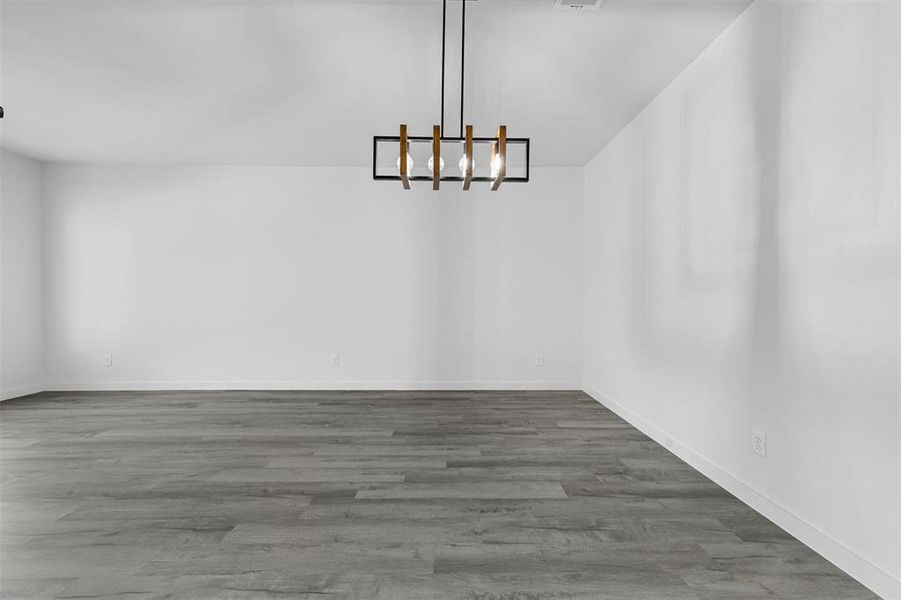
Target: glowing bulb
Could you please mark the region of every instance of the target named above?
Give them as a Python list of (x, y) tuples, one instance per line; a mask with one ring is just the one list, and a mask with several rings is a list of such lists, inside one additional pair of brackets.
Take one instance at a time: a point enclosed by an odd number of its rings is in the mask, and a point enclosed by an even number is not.
[[(464, 176), (465, 176), (467, 164), (467, 156), (464, 154), (461, 158), (458, 164), (459, 169)], [(474, 159), (471, 159), (471, 163), (473, 172), (475, 171), (476, 165)]]
[[(434, 162), (434, 158), (435, 157), (431, 156), (428, 161), (428, 169), (431, 174), (433, 172)], [(441, 156), (439, 159), (439, 172), (443, 172), (445, 165), (444, 159)]]
[[(408, 177), (412, 176), (413, 172), (414, 162), (412, 157), (408, 152), (407, 157), (407, 175)], [(396, 165), (399, 173), (400, 172), (401, 162), (400, 156), (397, 158)]]
[(498, 175), (503, 163), (501, 159), (500, 155), (495, 155), (491, 162), (491, 177), (495, 179)]

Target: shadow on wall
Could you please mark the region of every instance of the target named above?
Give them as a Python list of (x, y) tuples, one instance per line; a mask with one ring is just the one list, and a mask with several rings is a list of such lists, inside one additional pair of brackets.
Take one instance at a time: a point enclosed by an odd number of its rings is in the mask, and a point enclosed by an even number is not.
[[(624, 336), (601, 340), (603, 381), (591, 382), (676, 438), (860, 554), (886, 572), (901, 568), (898, 535), (886, 535), (885, 527), (898, 529), (899, 383), (899, 105), (899, 2), (758, 2), (632, 123), (600, 161), (623, 160), (625, 169), (609, 168), (607, 187), (623, 198), (606, 198), (605, 218), (616, 218), (619, 201), (631, 236), (622, 242), (631, 262), (620, 277), (626, 289), (603, 292), (622, 296)], [(765, 463), (749, 452), (751, 426), (768, 431), (772, 454)], [(601, 315), (609, 328), (617, 327), (615, 315)], [(833, 494), (838, 481), (843, 488), (839, 498)]]
[[(457, 198), (454, 202), (438, 201), (437, 210), (433, 215), (432, 229), (434, 249), (432, 267), (426, 277), (411, 281), (430, 281), (435, 290), (432, 296), (436, 302), (430, 315), (431, 343), (423, 347), (432, 347), (431, 368), (430, 377), (437, 381), (450, 380), (462, 376), (473, 380), (477, 379), (474, 372), (474, 338), (476, 302), (474, 286), (468, 283), (476, 280), (476, 253), (473, 234), (477, 226), (474, 203), (468, 198)], [(446, 371), (448, 365), (458, 365), (459, 373), (450, 373)]]
[[(641, 201), (632, 203), (632, 252), (636, 267), (632, 281), (633, 310), (632, 331), (639, 350), (648, 358), (669, 364), (723, 359), (721, 339), (704, 339), (708, 332), (698, 330), (696, 320), (716, 319), (717, 328), (729, 329), (729, 341), (745, 340), (747, 355), (746, 378), (750, 381), (779, 371), (782, 342), (780, 338), (782, 278), (779, 231), (782, 155), (782, 90), (788, 87), (792, 29), (785, 27), (781, 17), (767, 19), (768, 37), (749, 37), (750, 76), (743, 82), (752, 101), (750, 115), (728, 104), (728, 96), (737, 82), (727, 72), (717, 73), (701, 81), (682, 100), (674, 129), (665, 136), (658, 136), (659, 122), (649, 127), (644, 140), (634, 150), (645, 170), (636, 172), (631, 184)], [(666, 172), (675, 185), (659, 185), (647, 174)], [(709, 302), (726, 302), (729, 307), (709, 313)], [(750, 125), (736, 130), (733, 122), (748, 118)], [(684, 353), (687, 343), (700, 353)], [(775, 3), (772, 10), (784, 12), (783, 4)]]
[(783, 156), (785, 105), (784, 95), (791, 90), (791, 68), (793, 61), (793, 32), (798, 24), (786, 22), (791, 18), (784, 3), (776, 3), (757, 13), (765, 22), (757, 26), (768, 35), (753, 36), (748, 54), (751, 61), (747, 93), (752, 100), (754, 141), (753, 163), (756, 167), (756, 223), (755, 242), (750, 275), (750, 304), (748, 308), (747, 337), (747, 369), (743, 379), (747, 397), (743, 403), (753, 415), (760, 412), (756, 406), (760, 400), (778, 396), (782, 385), (782, 369), (787, 358), (783, 337), (783, 296), (786, 292), (780, 230), (780, 218), (783, 201)]
[[(836, 87), (850, 63), (877, 65), (880, 55), (891, 55), (891, 40), (878, 22), (893, 19), (870, 6), (870, 19), (853, 19), (828, 55), (846, 54), (845, 62), (832, 68), (807, 55), (819, 52), (815, 31), (799, 41), (806, 15), (792, 2), (767, 2), (750, 16), (757, 21), (753, 29), (766, 33), (744, 36), (747, 71), (744, 76), (722, 70), (688, 74), (691, 84), (680, 88), (679, 108), (647, 116), (628, 151), (642, 168), (633, 170), (629, 188), (631, 219), (630, 329), (635, 351), (648, 360), (673, 369), (723, 360), (724, 344), (734, 351), (733, 373), (748, 385), (748, 399), (771, 396), (785, 381), (784, 369), (799, 362), (786, 335), (798, 310), (792, 285), (798, 275), (827, 277), (825, 260), (835, 253), (844, 264), (840, 276), (852, 286), (880, 260), (884, 267), (896, 209), (886, 183), (891, 180), (897, 132), (884, 124), (898, 121), (892, 110), (891, 82), (880, 82), (878, 72), (868, 79), (873, 87), (840, 99), (802, 89), (806, 86)], [(851, 126), (833, 124), (830, 113), (856, 112)], [(738, 86), (750, 101), (739, 107), (734, 98)], [(853, 11), (853, 7), (836, 2), (831, 11)], [(803, 106), (813, 99), (820, 104), (811, 111)], [(844, 144), (850, 127), (857, 137)], [(881, 247), (865, 240), (881, 236)], [(850, 165), (847, 157), (865, 151)], [(891, 13), (891, 3), (881, 3), (886, 12)], [(817, 273), (802, 273), (807, 268), (822, 269)]]

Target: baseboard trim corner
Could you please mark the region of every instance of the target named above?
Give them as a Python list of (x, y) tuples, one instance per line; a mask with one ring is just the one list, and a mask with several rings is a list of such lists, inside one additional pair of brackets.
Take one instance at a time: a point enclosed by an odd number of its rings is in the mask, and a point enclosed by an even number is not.
[(612, 411), (756, 511), (783, 529), (885, 600), (901, 600), (901, 581), (857, 553), (846, 545), (798, 516), (774, 500), (692, 449), (647, 419), (625, 407), (622, 403), (584, 383), (581, 390), (596, 401)]
[(22, 386), (5, 390), (0, 390), (0, 401), (9, 400), (41, 392), (47, 388), (42, 384), (32, 384), (34, 385)]

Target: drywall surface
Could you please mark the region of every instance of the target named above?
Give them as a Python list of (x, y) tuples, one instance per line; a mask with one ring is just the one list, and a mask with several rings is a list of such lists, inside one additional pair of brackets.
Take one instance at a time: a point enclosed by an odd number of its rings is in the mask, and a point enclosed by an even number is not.
[(41, 391), (44, 380), (44, 365), (42, 311), (42, 287), (43, 237), (41, 187), (41, 168), (40, 163), (2, 149), (0, 153), (0, 399), (6, 399)]
[(72, 389), (217, 388), (576, 388), (580, 387), (580, 346), (582, 169), (536, 169), (531, 184), (509, 184), (492, 194), (482, 185), (467, 194), (451, 183), (436, 194), (427, 182), (405, 192), (399, 182), (373, 182), (368, 168), (48, 165), (46, 177), (48, 387)]
[[(587, 391), (625, 415), (887, 598), (896, 596), (901, 575), (899, 470), (899, 141), (901, 4), (894, 2), (759, 2), (751, 7), (585, 168), (583, 376)], [(752, 428), (766, 433), (766, 457), (751, 452)]]

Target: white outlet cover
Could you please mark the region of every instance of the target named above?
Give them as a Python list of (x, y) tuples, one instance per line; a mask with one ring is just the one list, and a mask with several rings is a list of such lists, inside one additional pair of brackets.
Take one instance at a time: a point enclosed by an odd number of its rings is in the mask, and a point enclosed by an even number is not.
[(536, 355), (535, 356), (535, 365), (536, 367), (540, 367), (544, 366), (544, 356), (540, 354)]
[(104, 365), (107, 366), (112, 366), (112, 360), (111, 355), (110, 353), (106, 353), (105, 355), (104, 353)]
[(756, 453), (762, 456), (766, 456), (766, 433), (759, 430), (754, 429), (752, 432), (752, 450)]
[(334, 354), (330, 356), (330, 361), (333, 366), (338, 366), (340, 362), (340, 358), (338, 354)]
[(556, 0), (555, 5), (555, 10), (597, 10), (599, 9), (604, 0)]

